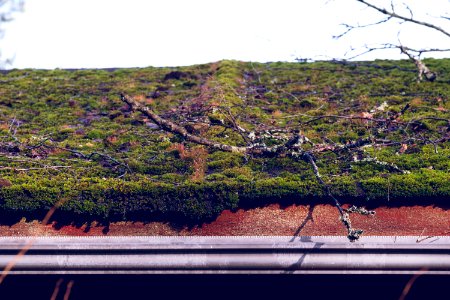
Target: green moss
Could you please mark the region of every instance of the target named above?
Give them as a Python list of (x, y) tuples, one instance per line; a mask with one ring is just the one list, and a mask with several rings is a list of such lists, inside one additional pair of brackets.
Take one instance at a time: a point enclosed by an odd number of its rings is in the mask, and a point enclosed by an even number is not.
[[(323, 143), (325, 137), (337, 143), (346, 143), (369, 137), (399, 141), (406, 135), (420, 134), (425, 140), (438, 140), (447, 131), (450, 106), (450, 59), (425, 61), (440, 76), (436, 82), (416, 84), (415, 66), (409, 61), (383, 61), (350, 63), (346, 65), (329, 62), (301, 63), (247, 63), (236, 61), (222, 61), (217, 63), (176, 68), (155, 68), (104, 70), (14, 70), (0, 74), (0, 103), (1, 163), (0, 177), (10, 181), (13, 185), (0, 187), (0, 209), (4, 211), (31, 212), (45, 211), (63, 198), (61, 210), (74, 219), (81, 215), (110, 219), (132, 219), (137, 217), (172, 216), (195, 220), (213, 217), (223, 210), (245, 205), (261, 205), (272, 202), (304, 202), (327, 201), (308, 163), (290, 158), (263, 158), (213, 151), (206, 156), (204, 180), (193, 183), (189, 180), (197, 167), (194, 157), (186, 157), (173, 148), (175, 143), (182, 144), (188, 150), (194, 147), (179, 137), (161, 130), (139, 113), (130, 113), (117, 96), (121, 92), (134, 96), (160, 114), (177, 122), (186, 120), (179, 112), (180, 108), (193, 108), (192, 116), (196, 117), (196, 104), (215, 107), (207, 111), (207, 119), (212, 125), (196, 130), (209, 139), (236, 145), (246, 145), (240, 135), (220, 125), (233, 126), (230, 113), (238, 124), (247, 130), (278, 127), (292, 128), (302, 124), (301, 129), (315, 144)], [(410, 174), (393, 173), (387, 166), (365, 161), (356, 162), (346, 153), (321, 153), (316, 162), (325, 181), (330, 184), (333, 193), (345, 202), (368, 200), (372, 203), (449, 202), (450, 196), (450, 145), (447, 141), (436, 146), (416, 143), (400, 154), (400, 145), (381, 148), (366, 147), (363, 154), (397, 166)], [(357, 115), (370, 112), (374, 118), (382, 118), (400, 111), (408, 102), (412, 106), (400, 119), (412, 125), (399, 132), (392, 123), (390, 128), (373, 127), (371, 122), (333, 118), (312, 118), (324, 115)], [(266, 140), (269, 146), (277, 141)], [(51, 169), (47, 166), (68, 167)]]

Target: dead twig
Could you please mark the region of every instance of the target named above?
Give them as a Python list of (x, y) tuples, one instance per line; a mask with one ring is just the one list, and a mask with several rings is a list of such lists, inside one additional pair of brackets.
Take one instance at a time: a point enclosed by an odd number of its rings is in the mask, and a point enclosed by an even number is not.
[(22, 168), (8, 167), (0, 166), (0, 170), (11, 170), (19, 172), (24, 172), (34, 170), (42, 170), (47, 169), (56, 170), (61, 169), (72, 168), (72, 166), (48, 166), (40, 167), (26, 168)]
[(364, 208), (361, 208), (354, 206), (348, 209), (343, 209), (339, 201), (335, 198), (331, 192), (329, 185), (324, 182), (316, 165), (314, 156), (309, 152), (305, 152), (303, 155), (307, 161), (311, 164), (316, 178), (325, 190), (327, 197), (333, 200), (335, 206), (338, 210), (340, 217), (341, 222), (343, 223), (347, 230), (347, 235), (348, 239), (352, 242), (358, 240), (363, 233), (363, 230), (353, 228), (350, 220), (349, 213), (359, 213), (363, 215), (373, 215), (376, 213), (373, 211), (369, 211)]

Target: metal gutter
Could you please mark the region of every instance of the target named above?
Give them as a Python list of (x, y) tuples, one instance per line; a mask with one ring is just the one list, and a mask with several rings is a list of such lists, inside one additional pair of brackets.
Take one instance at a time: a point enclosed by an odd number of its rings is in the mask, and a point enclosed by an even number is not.
[[(383, 237), (367, 236), (354, 243), (349, 243), (346, 237), (318, 236), (307, 237), (259, 236), (252, 237), (234, 236), (210, 237), (204, 236), (182, 237), (177, 236), (165, 237), (160, 236), (97, 237), (0, 237), (0, 271), (13, 261), (16, 263), (9, 274), (220, 274), (224, 273), (239, 274), (261, 273), (298, 274), (413, 274), (419, 272), (426, 272), (430, 274), (450, 274), (450, 236), (420, 237), (405, 236), (395, 237)], [(17, 258), (17, 253), (26, 246), (31, 247), (24, 256)]]

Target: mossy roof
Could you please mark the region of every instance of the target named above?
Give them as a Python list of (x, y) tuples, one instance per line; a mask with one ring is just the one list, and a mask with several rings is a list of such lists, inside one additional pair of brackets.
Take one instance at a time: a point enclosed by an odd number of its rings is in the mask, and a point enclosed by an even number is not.
[[(367, 113), (380, 118), (399, 111), (409, 102), (411, 108), (401, 117), (404, 122), (421, 119), (420, 136), (432, 141), (438, 139), (447, 130), (450, 106), (450, 59), (424, 60), (439, 76), (437, 81), (416, 83), (416, 67), (409, 61), (282, 63), (255, 63), (230, 61), (176, 68), (147, 68), (96, 70), (11, 70), (0, 75), (0, 209), (20, 213), (46, 210), (60, 201), (61, 209), (69, 214), (126, 219), (151, 215), (178, 215), (194, 219), (213, 216), (224, 209), (247, 205), (259, 205), (270, 202), (323, 201), (324, 193), (307, 162), (286, 157), (274, 158), (252, 158), (239, 154), (213, 151), (184, 141), (179, 137), (160, 129), (139, 113), (132, 112), (119, 98), (119, 92), (131, 95), (164, 117), (185, 125), (194, 133), (234, 145), (242, 145), (243, 141), (239, 134), (222, 126), (201, 126), (205, 116), (210, 125), (215, 121), (224, 123), (233, 120), (248, 131), (275, 128), (298, 128), (315, 143), (328, 142), (343, 144), (374, 135), (399, 142), (410, 132), (393, 128), (391, 132), (376, 132), (376, 126), (371, 121), (325, 118), (307, 122), (316, 117), (326, 115), (358, 116)], [(449, 203), (450, 199), (450, 146), (448, 141), (436, 145), (425, 143), (410, 144), (405, 151), (400, 144), (384, 147), (367, 147), (363, 150), (371, 156), (405, 171), (397, 174), (387, 167), (367, 161), (356, 162), (343, 154), (328, 152), (319, 155), (317, 164), (324, 179), (332, 188), (333, 193), (345, 202), (381, 203), (396, 205), (413, 201)]]

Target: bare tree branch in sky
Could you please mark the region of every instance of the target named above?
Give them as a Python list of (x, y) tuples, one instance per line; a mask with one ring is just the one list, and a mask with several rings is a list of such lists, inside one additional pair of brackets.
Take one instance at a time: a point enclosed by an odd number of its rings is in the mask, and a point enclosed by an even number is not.
[[(450, 38), (450, 31), (441, 26), (417, 18), (414, 13), (413, 9), (403, 1), (400, 5), (394, 0), (390, 0), (390, 8), (386, 8), (377, 4), (373, 4), (371, 1), (363, 0), (355, 0), (358, 2), (365, 5), (366, 7), (376, 11), (384, 16), (381, 20), (364, 24), (358, 23), (355, 25), (345, 23), (341, 25), (345, 28), (343, 32), (334, 36), (335, 40), (341, 38), (358, 29), (365, 29), (369, 27), (377, 26), (390, 21), (398, 21), (399, 25), (407, 23), (430, 29), (446, 36)], [(398, 39), (398, 44), (387, 42), (372, 46), (365, 45), (359, 53), (353, 54), (359, 49), (351, 49), (345, 56), (349, 59), (354, 59), (372, 52), (381, 50), (398, 49), (401, 53), (406, 55), (416, 66), (418, 73), (418, 82), (424, 79), (428, 81), (433, 81), (437, 78), (437, 74), (429, 69), (421, 59), (421, 55), (425, 53), (440, 52), (449, 52), (449, 48), (430, 47), (429, 45), (423, 45), (423, 48), (414, 48), (404, 44)], [(444, 19), (450, 19), (447, 12), (438, 18)], [(400, 14), (397, 9), (401, 6), (405, 12)], [(401, 32), (399, 30), (398, 37)]]
[(367, 1), (363, 0), (357, 0), (357, 1), (362, 3), (369, 7), (378, 11), (383, 14), (388, 16), (388, 18), (393, 18), (401, 21), (413, 23), (418, 25), (427, 27), (438, 31), (442, 33), (448, 37), (450, 37), (450, 32), (434, 24), (427, 22), (415, 19), (412, 11), (410, 7), (404, 3), (403, 3), (406, 9), (410, 12), (410, 16), (404, 16), (396, 13), (394, 1), (391, 1), (391, 10), (386, 9), (375, 5)]

